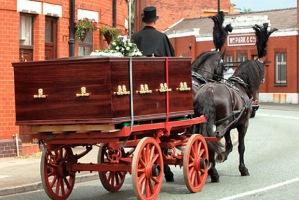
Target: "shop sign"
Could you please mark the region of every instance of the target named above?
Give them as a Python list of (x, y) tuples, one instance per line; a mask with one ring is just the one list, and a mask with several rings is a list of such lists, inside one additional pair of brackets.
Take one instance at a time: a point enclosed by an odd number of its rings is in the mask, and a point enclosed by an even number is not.
[(229, 35), (228, 38), (228, 46), (242, 46), (255, 45), (256, 41), (256, 39), (255, 35)]

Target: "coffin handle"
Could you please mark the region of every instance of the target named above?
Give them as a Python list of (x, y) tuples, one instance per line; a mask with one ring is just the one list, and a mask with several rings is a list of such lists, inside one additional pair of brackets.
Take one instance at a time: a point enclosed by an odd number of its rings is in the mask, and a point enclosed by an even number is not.
[(136, 93), (139, 94), (148, 94), (152, 93), (152, 90), (150, 90), (148, 84), (141, 84), (140, 86), (140, 90), (136, 90)]
[(86, 87), (81, 87), (80, 89), (80, 93), (76, 93), (76, 97), (86, 97), (90, 96), (90, 93), (87, 92)]
[(114, 95), (122, 96), (125, 95), (129, 95), (130, 93), (130, 91), (127, 91), (127, 89), (125, 85), (118, 85), (118, 87), (117, 92), (114, 92)]
[(43, 89), (41, 88), (38, 89), (38, 94), (34, 94), (33, 97), (35, 99), (43, 99), (47, 98), (47, 95), (45, 95)]
[(175, 89), (178, 91), (182, 91), (180, 92), (186, 91), (190, 91), (191, 89), (191, 88), (187, 86), (187, 82), (180, 82), (180, 87)]
[(170, 88), (168, 88), (167, 83), (160, 83), (160, 88), (155, 90), (159, 92), (161, 93), (170, 92), (173, 90)]

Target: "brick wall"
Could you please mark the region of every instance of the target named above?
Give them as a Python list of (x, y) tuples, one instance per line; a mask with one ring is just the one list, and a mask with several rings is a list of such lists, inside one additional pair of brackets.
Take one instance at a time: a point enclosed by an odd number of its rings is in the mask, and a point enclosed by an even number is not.
[(19, 57), (18, 51), (19, 45), (18, 37), (19, 39), (19, 33), (18, 29), (19, 27), (19, 15), (16, 11), (15, 1), (6, 0), (0, 2), (0, 52), (0, 139), (7, 139), (12, 137), (18, 130), (16, 126), (15, 127), (14, 93), (13, 74), (13, 70), (11, 66), (11, 62), (17, 62)]
[[(183, 18), (192, 18), (201, 16), (216, 12), (218, 7), (218, 1), (214, 0), (215, 1), (207, 0), (171, 0), (173, 1), (165, 0), (146, 0), (146, 5), (152, 5), (157, 7), (157, 15), (160, 17), (156, 25), (159, 30), (164, 30), (176, 22)], [(230, 0), (221, 0), (221, 10), (224, 10), (226, 12), (230, 12), (231, 6)]]
[[(0, 158), (7, 157), (12, 157), (17, 156), (17, 152), (16, 141), (12, 139), (6, 139), (4, 140), (0, 140)], [(22, 150), (22, 144), (20, 140), (18, 141), (19, 143), (19, 152), (23, 151)]]
[[(19, 131), (17, 126), (15, 124), (15, 115), (14, 84), (13, 69), (10, 63), (19, 61), (19, 29), (20, 13), (16, 12), (17, 6), (17, 0), (0, 0), (0, 63), (0, 142), (7, 144), (7, 139), (11, 139)], [(36, 0), (39, 2), (45, 2), (62, 6), (62, 17), (58, 18), (57, 43), (57, 57), (68, 57), (69, 47), (68, 43), (69, 39), (69, 0)], [(84, 9), (99, 12), (99, 22), (98, 26), (105, 25), (112, 25), (112, 0), (76, 0), (75, 9)], [(34, 20), (34, 39), (33, 60), (43, 60), (45, 57), (45, 15), (35, 15)], [(124, 0), (117, 0), (117, 27), (123, 30), (125, 20), (127, 17), (127, 2)], [(100, 49), (100, 42), (99, 33), (97, 30), (94, 34), (94, 49)], [(77, 55), (77, 47), (75, 50), (75, 55)], [(77, 17), (77, 13), (76, 11), (75, 17)]]

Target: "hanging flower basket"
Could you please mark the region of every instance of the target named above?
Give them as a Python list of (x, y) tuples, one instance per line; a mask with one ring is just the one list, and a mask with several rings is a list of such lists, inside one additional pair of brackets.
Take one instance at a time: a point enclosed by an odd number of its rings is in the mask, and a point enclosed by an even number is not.
[(108, 44), (109, 45), (111, 41), (115, 40), (118, 36), (119, 36), (120, 32), (117, 28), (113, 27), (104, 26), (100, 28), (100, 34), (103, 35)]
[(93, 20), (87, 19), (89, 18), (83, 18), (85, 19), (78, 20), (78, 21), (75, 26), (75, 34), (76, 38), (80, 40), (80, 41), (84, 41), (84, 40), (86, 37), (87, 33), (91, 31), (92, 32), (96, 30), (96, 22)]

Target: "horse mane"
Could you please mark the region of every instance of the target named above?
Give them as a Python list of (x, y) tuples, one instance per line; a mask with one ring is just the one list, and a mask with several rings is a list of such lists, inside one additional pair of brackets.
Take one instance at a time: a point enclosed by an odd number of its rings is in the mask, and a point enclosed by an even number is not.
[(206, 51), (208, 52), (204, 52), (202, 53), (198, 56), (196, 58), (192, 63), (191, 65), (192, 69), (193, 70), (197, 70), (199, 67), (200, 66), (210, 57), (220, 52), (216, 51)]
[(248, 60), (248, 61), (241, 63), (241, 64), (236, 70), (233, 75), (233, 77), (238, 77), (242, 79), (247, 85), (247, 88), (250, 94), (250, 96), (255, 93), (258, 89), (260, 84), (263, 79), (264, 75), (264, 64), (259, 62), (258, 60)]

